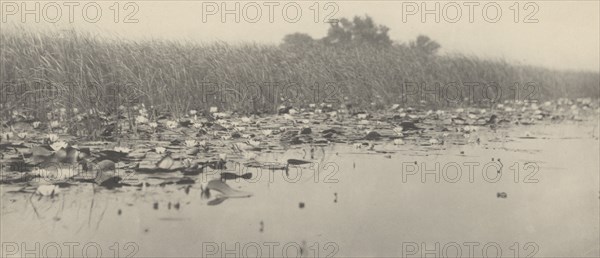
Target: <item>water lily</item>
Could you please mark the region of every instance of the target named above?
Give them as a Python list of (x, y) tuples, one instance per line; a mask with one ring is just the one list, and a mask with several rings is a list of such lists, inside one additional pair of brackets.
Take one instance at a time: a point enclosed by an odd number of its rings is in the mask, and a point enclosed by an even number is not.
[(167, 150), (163, 147), (156, 147), (155, 150), (155, 152), (159, 154), (162, 154)]
[(403, 130), (403, 127), (399, 126), (397, 127), (396, 127), (392, 130), (397, 134), (402, 134)]
[(222, 160), (226, 160), (227, 158), (227, 154), (226, 153), (223, 153), (219, 154), (219, 159)]
[(273, 130), (262, 130), (262, 133), (266, 136), (268, 136), (272, 134)]
[(27, 133), (25, 132), (20, 132), (22, 133), (18, 133), (17, 136), (21, 139), (25, 139), (27, 137)]
[(242, 116), (241, 121), (245, 123), (250, 123), (251, 121), (251, 119), (247, 117), (243, 117)]
[(51, 121), (50, 123), (50, 127), (53, 128), (58, 128), (60, 125), (61, 124), (57, 121)]
[(193, 116), (197, 114), (197, 111), (195, 110), (191, 110), (190, 109), (189, 114)]
[(223, 112), (219, 112), (217, 113), (213, 113), (213, 116), (216, 118), (226, 118), (230, 116), (228, 113)]
[(174, 121), (170, 120), (166, 122), (166, 126), (171, 129), (173, 129), (177, 128), (178, 124), (176, 121)]
[(202, 128), (203, 126), (203, 124), (199, 122), (194, 122), (192, 126), (197, 129)]
[(216, 107), (210, 107), (209, 111), (210, 113), (214, 113), (218, 112), (218, 108)]
[(283, 117), (285, 120), (294, 120), (294, 117), (292, 115), (288, 114), (284, 114)]
[(151, 122), (147, 124), (152, 128), (153, 128), (153, 129), (158, 127), (158, 123), (154, 122)]
[(251, 139), (247, 141), (248, 144), (254, 147), (258, 147), (260, 146), (260, 142), (255, 140), (253, 140)]
[(312, 103), (310, 104), (309, 105), (310, 108), (315, 108), (316, 106), (316, 104)]
[(33, 128), (37, 129), (40, 125), (42, 123), (38, 121), (36, 121), (32, 123)]
[(132, 150), (130, 148), (126, 147), (119, 146), (115, 146), (114, 149), (114, 151), (122, 153), (128, 153)]
[(55, 185), (41, 185), (37, 188), (36, 193), (43, 196), (47, 196), (56, 195), (60, 192), (60, 190), (59, 186)]
[(184, 143), (186, 147), (194, 147), (198, 145), (198, 142), (196, 140), (192, 139), (188, 140), (184, 140), (186, 141)]
[(135, 122), (136, 120), (136, 123), (140, 124), (144, 124), (148, 122), (149, 121), (148, 118), (142, 115), (138, 115), (140, 116), (137, 116)]
[(287, 112), (291, 115), (297, 114), (298, 112), (298, 111), (292, 108), (293, 109), (291, 109)]
[(54, 142), (58, 140), (59, 136), (56, 134), (48, 134), (47, 136), (46, 134), (46, 140), (47, 138), (50, 142)]
[(59, 142), (55, 142), (50, 145), (50, 146), (54, 151), (58, 151), (59, 150), (67, 147), (68, 145), (69, 144), (63, 141), (57, 141)]
[(7, 140), (8, 140), (14, 137), (14, 134), (11, 132), (4, 132), (1, 134), (1, 138)]

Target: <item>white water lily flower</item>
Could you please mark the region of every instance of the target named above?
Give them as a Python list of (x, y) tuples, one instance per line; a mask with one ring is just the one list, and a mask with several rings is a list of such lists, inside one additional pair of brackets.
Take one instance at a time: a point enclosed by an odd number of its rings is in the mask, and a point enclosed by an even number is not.
[(50, 123), (50, 127), (52, 128), (56, 128), (60, 126), (60, 123), (57, 121), (51, 121)]
[(1, 134), (1, 138), (7, 140), (8, 140), (14, 137), (14, 134), (11, 132), (4, 132)]
[(186, 147), (194, 147), (198, 145), (198, 142), (196, 140), (192, 139), (188, 140), (187, 139), (184, 143)]
[(288, 110), (288, 113), (291, 115), (297, 114), (298, 112), (298, 111), (292, 108), (293, 109)]
[(173, 129), (177, 128), (178, 124), (176, 121), (173, 121), (171, 120), (166, 122), (166, 126), (171, 129)]
[(266, 136), (268, 136), (272, 134), (273, 130), (262, 130), (262, 133)]
[(147, 124), (152, 128), (157, 128), (158, 127), (158, 123), (154, 122), (151, 122)]
[(192, 116), (197, 114), (197, 111), (195, 110), (190, 110), (189, 112), (190, 116), (191, 114)]
[(44, 196), (57, 195), (60, 191), (59, 187), (56, 185), (41, 185), (37, 188), (36, 193), (37, 194)]
[(310, 108), (315, 108), (316, 106), (316, 104), (312, 103), (310, 104), (309, 105)]
[(207, 143), (204, 139), (203, 141), (198, 142), (198, 145), (203, 146), (203, 147), (207, 145)]
[(254, 160), (259, 156), (255, 153), (253, 152), (244, 152), (243, 155), (244, 153), (244, 158), (248, 160)]
[(136, 117), (136, 123), (140, 124), (144, 124), (148, 122), (148, 118), (142, 115), (140, 115)]
[(315, 109), (314, 113), (317, 114), (323, 113), (322, 112), (322, 110), (320, 109)]
[(405, 142), (401, 139), (396, 139), (393, 141), (394, 145), (403, 145), (404, 143)]
[(25, 132), (20, 132), (22, 133), (18, 133), (17, 136), (21, 139), (25, 139), (27, 137), (27, 133)]
[(203, 126), (203, 124), (199, 122), (195, 122), (194, 124), (193, 122), (193, 127), (197, 129), (202, 128)]
[(248, 139), (252, 138), (252, 135), (250, 134), (243, 134), (242, 133), (241, 138)]
[(397, 127), (396, 127), (392, 130), (397, 134), (402, 134), (403, 130), (403, 127), (399, 126)]
[(41, 123), (38, 121), (36, 121), (32, 123), (33, 127), (33, 128), (37, 129), (40, 125)]
[(57, 134), (49, 134), (47, 135), (46, 136), (46, 140), (47, 138), (50, 142), (54, 142), (57, 141), (59, 137), (58, 136)]
[(358, 114), (357, 117), (359, 119), (366, 119), (368, 115), (369, 114)]
[(230, 116), (228, 113), (222, 112), (218, 112), (220, 113), (213, 113), (214, 117), (217, 118), (226, 118)]
[(167, 150), (163, 147), (156, 147), (155, 150), (155, 152), (159, 154), (162, 154)]
[(209, 113), (210, 111), (210, 113), (214, 113), (218, 112), (218, 108), (216, 107), (210, 107)]
[(119, 146), (115, 146), (114, 149), (114, 151), (124, 153), (128, 153), (132, 150), (130, 148), (126, 147)]
[(59, 150), (67, 147), (69, 145), (65, 142), (63, 141), (57, 141), (59, 142), (55, 142), (50, 145), (50, 146), (54, 151), (58, 151)]
[(243, 117), (242, 116), (241, 121), (245, 123), (250, 123), (251, 121), (251, 119), (247, 117)]
[(253, 140), (251, 139), (247, 141), (248, 144), (254, 147), (258, 147), (260, 146), (260, 142), (255, 140)]
[(288, 114), (284, 114), (283, 117), (285, 120), (294, 120), (294, 117), (292, 115)]

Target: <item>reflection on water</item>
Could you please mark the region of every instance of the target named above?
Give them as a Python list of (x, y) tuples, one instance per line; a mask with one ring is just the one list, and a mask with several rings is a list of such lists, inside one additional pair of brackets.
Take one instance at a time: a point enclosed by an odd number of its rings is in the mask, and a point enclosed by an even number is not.
[[(219, 175), (214, 170), (168, 184), (152, 184), (151, 176), (140, 179), (150, 185), (125, 187), (110, 190), (87, 184), (81, 184), (61, 189), (59, 195), (52, 198), (18, 192), (19, 186), (2, 185), (2, 242), (19, 243), (19, 248), (35, 249), (34, 241), (40, 243), (40, 250), (49, 243), (57, 243), (67, 250), (68, 242), (78, 242), (73, 248), (76, 255), (84, 250), (93, 257), (98, 249), (105, 256), (134, 254), (138, 256), (253, 256), (258, 253), (264, 256), (383, 256), (460, 255), (464, 257), (500, 254), (507, 257), (534, 255), (538, 257), (552, 256), (556, 257), (599, 256), (599, 143), (590, 133), (593, 128), (571, 125), (526, 128), (536, 137), (502, 137), (501, 133), (482, 136), (482, 144), (432, 146), (396, 145), (380, 142), (371, 151), (366, 148), (356, 149), (351, 143), (311, 148), (305, 146), (272, 153), (262, 153), (257, 159), (267, 162), (284, 162), (289, 159), (308, 159), (316, 163), (288, 167), (288, 171), (259, 168), (229, 167), (227, 172), (246, 176), (239, 179), (228, 173), (226, 184), (231, 187), (228, 191), (251, 193), (250, 197), (217, 199), (224, 196), (218, 191), (209, 191), (211, 196), (205, 196), (207, 184)], [(11, 251), (13, 246), (3, 244), (3, 252)], [(510, 136), (523, 135), (523, 131), (511, 131)], [(90, 249), (89, 243), (97, 244), (100, 248)]]

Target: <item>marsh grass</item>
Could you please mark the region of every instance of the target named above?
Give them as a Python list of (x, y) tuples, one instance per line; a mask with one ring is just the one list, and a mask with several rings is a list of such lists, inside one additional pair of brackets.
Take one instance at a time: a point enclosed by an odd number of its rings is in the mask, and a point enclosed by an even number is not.
[[(454, 55), (446, 56), (427, 56), (405, 48), (341, 47), (312, 46), (308, 47), (283, 47), (275, 45), (214, 43), (209, 44), (156, 40), (134, 41), (111, 38), (101, 38), (73, 31), (33, 32), (16, 29), (4, 29), (0, 42), (2, 54), (0, 61), (2, 72), (2, 109), (9, 110), (16, 108), (33, 111), (43, 116), (47, 111), (60, 107), (96, 112), (113, 112), (120, 107), (143, 102), (152, 112), (161, 113), (182, 114), (191, 109), (206, 110), (211, 106), (217, 106), (224, 110), (243, 112), (272, 112), (283, 103), (297, 106), (326, 102), (372, 108), (395, 103), (422, 105), (438, 108), (445, 106), (489, 105), (491, 103), (464, 101), (448, 102), (443, 96), (436, 101), (420, 102), (424, 98), (407, 94), (402, 85), (408, 82), (417, 82), (428, 87), (437, 83), (445, 84), (470, 82), (487, 83), (493, 82), (501, 88), (503, 95), (498, 101), (527, 98), (542, 100), (563, 97), (598, 97), (599, 73), (586, 72), (558, 71), (535, 67), (510, 64), (501, 60), (484, 60), (474, 57)], [(515, 83), (522, 85), (533, 83), (537, 86), (533, 96), (530, 89), (519, 90), (519, 96), (515, 95)]]

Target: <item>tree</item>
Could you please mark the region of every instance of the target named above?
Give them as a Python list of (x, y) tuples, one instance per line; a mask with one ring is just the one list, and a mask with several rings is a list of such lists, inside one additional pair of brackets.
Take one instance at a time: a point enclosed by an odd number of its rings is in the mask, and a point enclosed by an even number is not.
[(283, 45), (286, 46), (310, 46), (314, 44), (315, 40), (309, 35), (305, 33), (292, 33), (294, 34), (289, 34), (284, 37), (283, 40)]
[(415, 41), (410, 42), (409, 46), (410, 48), (420, 52), (427, 55), (435, 55), (441, 46), (436, 42), (432, 40), (428, 37), (423, 35), (419, 35)]
[(389, 28), (382, 25), (376, 25), (372, 18), (367, 15), (364, 19), (356, 15), (352, 21), (345, 18), (340, 19), (338, 23), (332, 23), (330, 28), (329, 28), (327, 36), (321, 40), (324, 44), (329, 45), (348, 44), (367, 45), (388, 46), (392, 46), (392, 41), (388, 35)]

